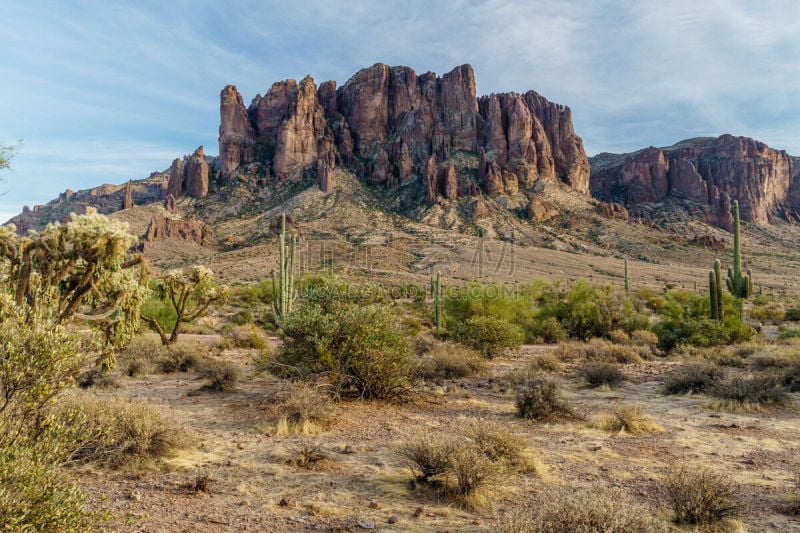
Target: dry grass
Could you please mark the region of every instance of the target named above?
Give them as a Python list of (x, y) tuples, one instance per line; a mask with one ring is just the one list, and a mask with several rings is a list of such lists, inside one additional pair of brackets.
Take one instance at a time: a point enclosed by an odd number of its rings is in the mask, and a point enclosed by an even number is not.
[(156, 463), (162, 459), (171, 457), (189, 446), (187, 433), (177, 426), (162, 407), (143, 401), (92, 397), (81, 395), (73, 395), (58, 403), (55, 413), (69, 421), (68, 427), (79, 436), (79, 444), (71, 455), (71, 460), (77, 463), (94, 463), (116, 468), (133, 468)]
[(319, 445), (307, 444), (299, 444), (289, 449), (287, 457), (282, 461), (289, 466), (311, 470), (315, 469), (321, 466), (324, 462), (329, 460), (328, 456)]
[(285, 385), (282, 390), (269, 399), (271, 403), (269, 407), (273, 425), (269, 428), (269, 432), (277, 436), (292, 435), (310, 435), (319, 433), (329, 427), (332, 408), (331, 401), (328, 395), (323, 392), (318, 385), (306, 382), (292, 382)]
[(588, 489), (575, 489), (563, 487), (541, 490), (532, 501), (516, 506), (511, 512), (495, 515), (492, 531), (499, 533), (590, 533), (594, 532), (617, 533), (667, 533), (670, 529), (668, 524), (653, 517), (651, 511), (633, 499), (622, 490), (598, 488)]
[(508, 427), (497, 422), (481, 420), (472, 423), (467, 429), (466, 434), (478, 450), (493, 462), (505, 464), (509, 469), (525, 473), (542, 474), (543, 466), (537, 457), (533, 456), (529, 451), (524, 439), (510, 432)]
[(642, 406), (636, 405), (623, 405), (612, 411), (600, 413), (594, 416), (590, 422), (590, 427), (607, 431), (618, 432), (625, 432), (634, 435), (664, 431), (647, 413)]
[(527, 370), (532, 373), (541, 372), (559, 372), (562, 370), (563, 366), (560, 359), (556, 356), (547, 352), (546, 354), (539, 354), (530, 361), (526, 367)]
[(706, 363), (696, 364), (685, 364), (665, 377), (662, 388), (665, 395), (678, 394), (700, 393), (707, 392), (710, 388), (723, 379), (724, 373), (721, 369), (714, 365)]
[(778, 376), (772, 375), (763, 375), (743, 376), (730, 376), (707, 389), (708, 394), (714, 397), (716, 401), (710, 403), (709, 407), (737, 412), (758, 412), (768, 405), (789, 407), (795, 403), (785, 391)]
[(488, 366), (486, 360), (477, 352), (469, 348), (451, 343), (435, 343), (430, 348), (422, 359), (419, 369), (421, 377), (434, 380), (439, 379), (454, 379), (478, 376), (486, 373)]

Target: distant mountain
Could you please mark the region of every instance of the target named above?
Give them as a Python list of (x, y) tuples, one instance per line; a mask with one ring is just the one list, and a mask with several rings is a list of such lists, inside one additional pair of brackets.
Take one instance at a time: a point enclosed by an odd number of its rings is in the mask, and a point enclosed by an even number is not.
[(646, 216), (644, 205), (663, 202), (668, 199), (681, 199), (697, 205), (693, 213), (705, 222), (727, 229), (731, 229), (732, 219), (730, 211), (732, 201), (738, 200), (743, 220), (759, 223), (767, 223), (777, 218), (800, 222), (800, 158), (790, 156), (784, 151), (775, 150), (751, 138), (724, 135), (717, 138), (701, 138), (689, 139), (665, 148), (650, 147), (633, 153), (623, 154), (602, 153), (590, 159), (591, 170), (590, 187), (592, 196), (606, 202), (621, 203), (635, 215)]

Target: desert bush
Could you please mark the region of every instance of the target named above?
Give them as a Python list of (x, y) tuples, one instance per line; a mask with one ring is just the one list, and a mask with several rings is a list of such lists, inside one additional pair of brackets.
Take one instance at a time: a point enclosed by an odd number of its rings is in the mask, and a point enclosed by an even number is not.
[(36, 532), (62, 531), (81, 532), (94, 530), (106, 517), (98, 513), (93, 513), (84, 507), (82, 495), (76, 482), (70, 482), (61, 469), (45, 458), (41, 457), (32, 447), (14, 445), (9, 447), (0, 446), (0, 523), (5, 531)]
[(437, 343), (429, 350), (423, 358), (419, 368), (420, 375), (427, 379), (455, 379), (475, 376), (483, 374), (487, 368), (486, 360), (473, 350), (466, 347), (449, 343)]
[(751, 365), (753, 369), (758, 371), (773, 370), (779, 370), (789, 368), (795, 363), (800, 361), (800, 359), (792, 353), (763, 353), (751, 359)]
[(663, 390), (664, 394), (676, 394), (699, 393), (707, 392), (712, 387), (723, 379), (724, 373), (721, 369), (714, 365), (710, 364), (687, 364), (680, 367), (664, 378), (663, 385)]
[(200, 365), (199, 372), (199, 376), (206, 380), (201, 390), (216, 392), (228, 392), (235, 391), (239, 380), (241, 377), (241, 369), (237, 364), (231, 361), (216, 359), (208, 359)]
[(410, 469), (417, 483), (436, 486), (443, 485), (450, 468), (450, 458), (456, 446), (451, 438), (420, 433), (401, 445), (396, 453), (406, 467)]
[(276, 433), (281, 434), (313, 434), (327, 427), (330, 421), (331, 405), (330, 398), (320, 390), (319, 386), (306, 382), (290, 382), (277, 395), (271, 406), (271, 410), (277, 422)]
[(755, 375), (753, 376), (732, 376), (713, 384), (707, 391), (708, 394), (725, 402), (722, 406), (735, 409), (746, 409), (753, 408), (757, 409), (762, 405), (770, 404), (777, 405), (787, 405), (793, 402), (786, 393), (778, 377), (774, 375)]
[(617, 365), (608, 363), (591, 363), (586, 365), (579, 370), (579, 375), (589, 388), (595, 388), (603, 386), (614, 388), (619, 387), (627, 378)]
[(253, 312), (249, 309), (242, 309), (233, 314), (228, 320), (230, 324), (232, 324), (235, 326), (242, 326), (255, 323), (254, 322)]
[(408, 341), (402, 334), (393, 315), (385, 307), (344, 304), (339, 306), (331, 305), (328, 309), (315, 305), (305, 305), (293, 312), (284, 324), (284, 331), (288, 337), (280, 352), (273, 359), (273, 372), (304, 377), (316, 374), (325, 374), (332, 384), (334, 393), (339, 396), (353, 389), (360, 397), (382, 399), (397, 397), (407, 393), (413, 368)]
[(72, 395), (53, 407), (52, 414), (63, 422), (64, 432), (74, 436), (74, 443), (70, 448), (69, 461), (77, 463), (95, 463), (114, 468), (146, 465), (175, 455), (178, 451), (188, 447), (188, 436), (166, 413), (163, 407), (142, 401), (103, 398), (81, 395)]
[(781, 377), (783, 385), (791, 392), (800, 392), (800, 361), (787, 368)]
[[(662, 320), (654, 328), (659, 338), (658, 347), (669, 352), (680, 345), (685, 344), (702, 347), (709, 347), (744, 342), (750, 340), (755, 332), (749, 325), (739, 323), (737, 319), (728, 319), (723, 323), (703, 316), (696, 318), (686, 318)], [(733, 309), (731, 312), (736, 313)]]
[(462, 323), (456, 324), (452, 329), (452, 339), (481, 353), (484, 357), (491, 358), (501, 354), (507, 349), (521, 347), (523, 340), (523, 333), (519, 327), (505, 320), (491, 316), (474, 316)]
[(795, 328), (782, 325), (779, 329), (778, 338), (782, 340), (800, 338), (800, 328)]
[(780, 508), (780, 512), (794, 516), (800, 515), (800, 465), (795, 465), (794, 469), (792, 482), (793, 486), (784, 497), (784, 501)]
[(226, 339), (236, 348), (244, 348), (262, 350), (267, 348), (267, 337), (260, 329), (253, 324), (243, 324), (229, 329), (225, 334)]
[(117, 389), (122, 387), (118, 376), (109, 372), (104, 371), (100, 369), (92, 369), (80, 374), (76, 379), (76, 383), (80, 388), (85, 389), (93, 387), (95, 388), (108, 390), (113, 389)]
[(538, 319), (533, 322), (530, 327), (530, 337), (533, 339), (538, 339), (547, 344), (555, 344), (566, 341), (569, 337), (569, 334), (562, 324), (558, 320), (556, 317), (551, 316), (542, 319)]
[(784, 316), (784, 320), (789, 321), (800, 321), (800, 307), (794, 307), (786, 310)]
[(652, 512), (619, 489), (594, 488), (590, 489), (574, 489), (565, 487), (541, 490), (534, 499), (526, 505), (518, 505), (511, 511), (495, 518), (492, 530), (501, 533), (591, 533), (595, 532), (616, 533), (667, 533), (670, 529), (667, 523), (654, 517)]
[(777, 324), (783, 321), (785, 317), (785, 311), (775, 304), (770, 304), (768, 305), (754, 305), (750, 311), (750, 316), (754, 319), (764, 323), (768, 323)]
[(513, 469), (527, 472), (535, 469), (534, 463), (526, 451), (527, 447), (523, 439), (509, 432), (509, 428), (492, 421), (477, 421), (467, 428), (466, 435), (478, 451), (494, 463), (500, 463)]
[(329, 458), (319, 445), (303, 444), (298, 444), (288, 450), (288, 455), (284, 460), (285, 464), (290, 466), (312, 470), (320, 464)]
[(571, 342), (562, 344), (555, 352), (555, 356), (564, 361), (582, 360), (586, 361), (628, 364), (638, 363), (642, 362), (642, 357), (636, 347), (627, 346), (615, 344), (600, 338), (595, 338), (587, 343)]
[(648, 346), (652, 348), (656, 348), (658, 343), (658, 337), (653, 331), (639, 329), (632, 332), (631, 335), (631, 344), (643, 346)]
[(660, 431), (661, 429), (646, 413), (642, 407), (637, 405), (625, 405), (617, 407), (614, 411), (600, 414), (594, 417), (591, 422), (591, 426), (597, 429), (616, 432), (623, 431), (635, 435), (652, 432)]
[(742, 511), (742, 506), (737, 497), (737, 487), (733, 481), (722, 473), (716, 473), (709, 468), (696, 465), (679, 465), (669, 470), (661, 486), (662, 495), (674, 515), (674, 521), (679, 524), (696, 525), (710, 525), (726, 519), (737, 518)]
[(616, 344), (628, 344), (631, 339), (627, 332), (621, 329), (615, 329), (609, 333), (608, 337), (610, 341)]
[(558, 372), (562, 370), (563, 366), (560, 359), (551, 353), (536, 355), (526, 366), (527, 370), (533, 373), (538, 372)]
[(517, 413), (519, 417), (534, 420), (543, 421), (575, 416), (574, 410), (565, 398), (558, 382), (547, 378), (535, 377), (524, 382), (517, 391), (516, 400)]
[(162, 347), (155, 363), (157, 370), (163, 373), (186, 372), (194, 370), (199, 370), (210, 356), (210, 352), (209, 348), (201, 344), (193, 342), (177, 343), (166, 347)]
[(456, 501), (470, 508), (478, 508), (485, 504), (487, 491), (496, 482), (502, 471), (501, 467), (478, 449), (471, 446), (462, 446), (454, 448), (449, 459), (449, 467), (452, 480), (449, 488)]

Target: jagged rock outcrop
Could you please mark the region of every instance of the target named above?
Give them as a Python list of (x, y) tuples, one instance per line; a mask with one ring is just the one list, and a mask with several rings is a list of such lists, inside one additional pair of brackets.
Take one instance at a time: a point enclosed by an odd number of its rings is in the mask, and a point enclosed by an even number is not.
[(448, 200), (455, 200), (458, 196), (458, 183), (454, 166), (450, 165), (443, 171), (442, 182), (442, 195)]
[(733, 201), (738, 200), (743, 220), (759, 223), (768, 223), (771, 218), (778, 217), (793, 219), (800, 210), (800, 160), (750, 138), (725, 135), (718, 138), (701, 138), (684, 141), (667, 148), (650, 147), (631, 154), (600, 154), (592, 159), (591, 194), (601, 200), (622, 203), (630, 209), (643, 202), (661, 202), (670, 196), (706, 205), (706, 222), (728, 229), (732, 223), (730, 208)]
[(124, 191), (124, 196), (122, 205), (122, 209), (129, 209), (133, 207), (132, 184), (132, 180), (129, 180), (126, 185)]
[(164, 202), (164, 206), (167, 211), (174, 214), (177, 210), (176, 198), (172, 194), (168, 194)]
[(439, 183), (436, 159), (435, 155), (432, 155), (426, 162), (423, 172), (423, 180), (426, 191), (426, 200), (429, 206), (436, 202), (439, 188), (438, 183)]
[(218, 243), (213, 230), (210, 226), (201, 221), (159, 216), (154, 216), (150, 222), (144, 236), (144, 242), (150, 244), (162, 239), (179, 239), (192, 242), (202, 246), (213, 245)]
[(553, 204), (544, 200), (538, 196), (533, 196), (528, 203), (527, 208), (528, 220), (539, 223), (544, 222), (559, 214), (558, 208)]
[(317, 180), (320, 190), (324, 193), (329, 193), (334, 191), (334, 183), (332, 175), (332, 169), (327, 161), (320, 159), (317, 163)]
[(209, 186), (209, 167), (204, 157), (204, 151), (201, 145), (186, 162), (184, 170), (184, 183), (187, 194), (196, 198), (203, 198), (208, 194)]
[[(478, 182), (467, 176), (457, 175), (459, 195), (473, 195), (488, 184), (487, 194), (512, 194), (520, 187), (530, 187), (536, 179), (561, 180), (583, 193), (588, 193), (589, 166), (580, 138), (574, 134), (569, 108), (551, 103), (533, 91), (522, 95), (510, 93), (477, 98), (474, 72), (470, 64), (457, 67), (440, 78), (429, 72), (418, 76), (410, 67), (376, 64), (357, 73), (338, 89), (335, 82), (327, 81), (315, 87), (313, 78), (307, 77), (299, 83), (291, 79), (275, 83), (264, 96), (256, 95), (248, 109), (249, 128), (245, 122), (241, 98), (233, 86), (226, 87), (221, 94), (220, 150), (223, 176), (233, 172), (239, 164), (254, 161), (257, 156), (270, 163), (273, 175), (283, 179), (315, 169), (317, 161), (324, 158), (349, 168), (372, 185), (394, 187), (420, 176), (426, 186), (426, 201), (433, 202), (428, 186), (435, 181), (426, 169), (431, 156), (444, 165), (458, 150), (482, 153)], [(259, 147), (259, 154), (240, 148), (252, 144)], [(492, 162), (497, 166), (489, 177)]]
[(183, 168), (182, 159), (176, 158), (171, 164), (169, 172), (169, 176), (165, 193), (165, 197), (172, 195), (173, 199), (177, 199), (182, 192), (183, 186)]
[(616, 203), (609, 203), (600, 201), (596, 207), (596, 211), (603, 216), (607, 218), (612, 219), (627, 221), (630, 216), (628, 211), (622, 204)]
[(228, 85), (221, 91), (220, 102), (219, 153), (221, 160), (221, 174), (223, 179), (227, 179), (239, 165), (243, 161), (252, 161), (255, 156), (255, 133), (250, 123), (249, 117), (241, 96), (234, 85)]

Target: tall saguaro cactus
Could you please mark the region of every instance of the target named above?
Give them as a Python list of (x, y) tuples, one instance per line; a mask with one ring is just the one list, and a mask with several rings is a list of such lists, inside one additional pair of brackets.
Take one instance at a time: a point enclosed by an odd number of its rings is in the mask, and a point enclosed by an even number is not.
[(296, 246), (296, 237), (292, 235), (290, 241), (290, 246), (287, 254), (286, 241), (286, 215), (282, 213), (281, 228), (281, 232), (279, 238), (279, 273), (273, 271), (272, 275), (273, 289), (273, 298), (272, 309), (276, 320), (279, 324), (286, 319), (291, 312), (293, 304), (296, 298), (296, 293), (294, 287), (294, 266)]
[(436, 331), (441, 331), (442, 310), (441, 308), (442, 304), (441, 293), (441, 273), (437, 271), (434, 284), (434, 311)]
[(722, 288), (721, 265), (720, 260), (715, 260), (713, 270), (709, 272), (709, 287), (711, 311), (711, 318), (721, 322), (723, 321), (723, 293)]
[(726, 279), (726, 285), (731, 294), (738, 300), (740, 319), (743, 317), (743, 300), (747, 299), (752, 293), (753, 284), (752, 279), (752, 271), (748, 270), (746, 274), (742, 274), (741, 257), (740, 218), (738, 201), (734, 201), (733, 205), (734, 223), (734, 238), (733, 267), (728, 267), (728, 275)]

